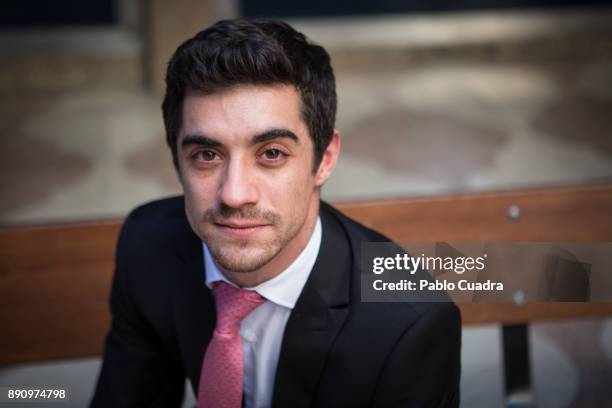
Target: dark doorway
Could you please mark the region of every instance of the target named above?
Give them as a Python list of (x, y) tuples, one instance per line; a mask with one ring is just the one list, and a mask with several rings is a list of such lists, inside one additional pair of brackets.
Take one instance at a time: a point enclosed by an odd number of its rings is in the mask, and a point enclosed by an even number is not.
[(92, 25), (111, 24), (116, 22), (115, 0), (89, 0), (85, 1), (71, 0), (7, 0), (2, 2), (2, 10), (0, 14), (0, 26), (6, 28), (78, 25)]
[(293, 2), (282, 0), (240, 0), (242, 15), (246, 17), (310, 17), (356, 15), (405, 13), (426, 12), (439, 12), (522, 8), (561, 7), (566, 7), (570, 6), (579, 7), (590, 5), (612, 5), (612, 0), (441, 0), (437, 1), (425, 0), (316, 0)]

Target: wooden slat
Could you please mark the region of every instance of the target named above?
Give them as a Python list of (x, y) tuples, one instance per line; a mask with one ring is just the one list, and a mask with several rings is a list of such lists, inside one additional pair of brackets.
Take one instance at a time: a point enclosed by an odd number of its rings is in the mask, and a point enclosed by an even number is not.
[[(486, 193), (415, 199), (402, 199), (336, 204), (344, 213), (385, 234), (398, 243), (438, 242), (553, 241), (612, 241), (612, 185), (603, 185), (540, 190), (536, 189), (516, 192)], [(496, 323), (511, 324), (542, 320), (595, 318), (612, 315), (612, 303), (535, 303), (519, 306), (511, 303), (459, 303), (464, 324), (491, 324)], [(513, 205), (519, 207), (520, 215), (515, 221), (508, 217), (508, 209)]]
[[(60, 358), (80, 357), (100, 354), (109, 322), (107, 301), (113, 268), (115, 244), (121, 221), (25, 228), (19, 227), (0, 229), (0, 365)], [(444, 197), (343, 203), (337, 205), (341, 210), (358, 220), (384, 233), (399, 243), (448, 241), (455, 242), (517, 241), (612, 241), (612, 185), (601, 186), (462, 195)], [(464, 324), (502, 323), (509, 324), (540, 320), (599, 317), (612, 315), (612, 303), (539, 303), (518, 307), (510, 304), (492, 303), (460, 304)], [(509, 205), (518, 205), (522, 214), (518, 220), (511, 220), (506, 216)]]
[(462, 323), (466, 325), (489, 324), (504, 324), (509, 325), (530, 322), (555, 320), (564, 319), (576, 319), (599, 318), (612, 316), (612, 303), (583, 303), (561, 302), (533, 303), (517, 306), (513, 304), (507, 303), (480, 302), (480, 303), (458, 303), (462, 316)]
[[(337, 205), (344, 213), (385, 234), (398, 243), (445, 242), (574, 241), (612, 241), (612, 185), (602, 185), (538, 190), (538, 189), (514, 192), (484, 193), (429, 198), (385, 200), (368, 202), (341, 203)], [(459, 303), (464, 324), (491, 324), (496, 323), (511, 324), (542, 320), (595, 318), (612, 315), (612, 303), (535, 303), (519, 306), (511, 303)], [(519, 207), (520, 215), (516, 220), (508, 218), (508, 209), (513, 205)]]
[[(452, 242), (536, 241), (612, 241), (612, 185), (496, 193), (483, 193), (429, 198), (388, 200), (357, 203), (341, 203), (337, 206), (348, 215), (384, 233), (398, 243), (447, 241)], [(506, 214), (511, 205), (518, 205), (521, 215), (517, 221), (510, 220)]]
[(108, 295), (113, 269), (115, 244), (121, 221), (79, 225), (66, 225), (26, 228), (13, 228), (0, 230), (0, 328), (0, 364), (6, 364), (62, 358), (80, 357), (100, 354), (109, 322), (108, 305)]

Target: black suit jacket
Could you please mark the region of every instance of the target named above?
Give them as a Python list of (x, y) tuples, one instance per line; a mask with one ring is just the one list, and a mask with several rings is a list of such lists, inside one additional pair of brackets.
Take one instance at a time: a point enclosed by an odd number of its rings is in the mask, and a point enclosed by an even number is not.
[[(321, 248), (313, 269), (287, 323), (282, 343), (273, 392), (273, 407), (458, 407), (459, 401), (460, 351), (460, 314), (453, 303), (366, 303), (360, 301), (359, 248), (362, 241), (389, 241), (385, 237), (349, 219), (325, 203), (321, 203), (320, 213), (323, 229)], [(204, 267), (201, 242), (191, 229), (185, 217), (183, 197), (179, 197), (150, 203), (134, 210), (126, 220), (118, 243), (115, 274), (110, 298), (112, 325), (106, 341), (103, 363), (91, 407), (179, 407), (183, 398), (184, 378), (188, 377), (194, 390), (198, 389), (201, 364), (215, 325), (215, 309), (211, 293), (204, 283)]]

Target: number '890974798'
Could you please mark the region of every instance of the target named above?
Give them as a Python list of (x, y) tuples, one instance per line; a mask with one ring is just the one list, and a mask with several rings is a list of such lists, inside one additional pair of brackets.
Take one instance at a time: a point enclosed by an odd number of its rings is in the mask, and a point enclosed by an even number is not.
[(66, 399), (67, 393), (65, 389), (51, 388), (47, 389), (21, 388), (17, 389), (9, 388), (8, 387), (6, 397), (11, 400), (17, 400), (21, 399), (28, 400), (59, 399)]

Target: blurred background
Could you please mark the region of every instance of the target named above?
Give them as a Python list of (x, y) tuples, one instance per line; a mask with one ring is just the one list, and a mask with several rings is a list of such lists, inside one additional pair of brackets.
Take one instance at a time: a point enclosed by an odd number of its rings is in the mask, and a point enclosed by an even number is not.
[[(201, 0), (104, 0), (79, 1), (4, 0), (0, 20), (0, 224), (20, 225), (122, 218), (133, 207), (148, 200), (181, 193), (164, 137), (160, 108), (165, 65), (178, 44), (218, 19), (238, 17), (280, 17), (329, 50), (336, 73), (339, 104), (337, 125), (343, 136), (343, 151), (336, 172), (324, 189), (323, 198), (334, 201), (376, 198), (427, 196), (454, 193), (612, 182), (612, 0), (460, 0), (456, 1), (394, 0), (359, 1)], [(612, 406), (612, 319), (535, 324), (530, 332), (534, 390), (539, 407)], [(463, 342), (462, 407), (498, 407), (503, 405), (503, 374), (501, 366), (499, 326), (465, 328)], [(72, 390), (72, 406), (86, 406), (96, 380), (99, 358), (0, 367), (0, 384), (67, 384)]]

